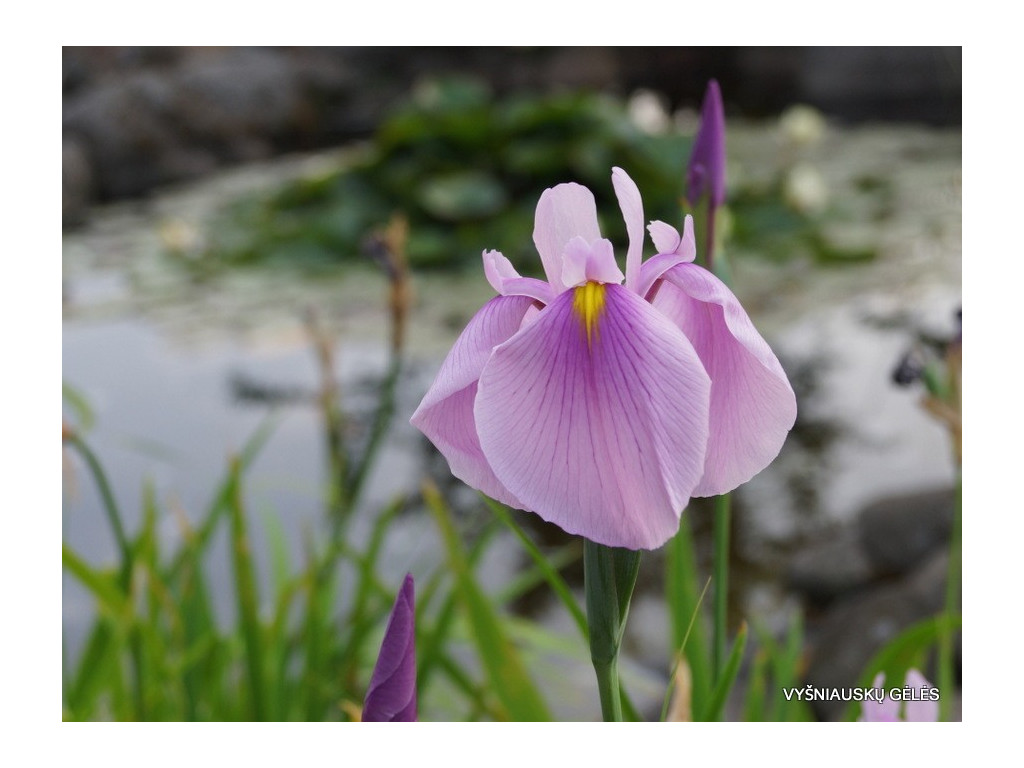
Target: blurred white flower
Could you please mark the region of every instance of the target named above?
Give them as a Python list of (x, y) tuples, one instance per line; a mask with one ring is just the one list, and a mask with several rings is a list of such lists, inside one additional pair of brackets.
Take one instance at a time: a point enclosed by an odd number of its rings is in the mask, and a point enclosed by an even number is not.
[(780, 118), (779, 127), (783, 138), (789, 143), (797, 147), (810, 146), (821, 141), (825, 133), (826, 125), (823, 115), (815, 108), (805, 105), (794, 105), (785, 110)]
[(644, 89), (639, 89), (632, 94), (628, 101), (627, 108), (630, 120), (638, 129), (650, 135), (664, 134), (669, 128), (672, 122), (664, 100), (662, 96), (652, 91)]
[(829, 191), (826, 181), (818, 170), (812, 165), (802, 162), (795, 165), (788, 171), (783, 183), (783, 195), (786, 203), (799, 212), (806, 214), (817, 214), (827, 207), (829, 199)]
[(165, 248), (176, 255), (188, 258), (196, 258), (202, 255), (205, 245), (204, 238), (197, 228), (191, 224), (180, 219), (169, 219), (161, 222), (158, 229), (160, 240)]

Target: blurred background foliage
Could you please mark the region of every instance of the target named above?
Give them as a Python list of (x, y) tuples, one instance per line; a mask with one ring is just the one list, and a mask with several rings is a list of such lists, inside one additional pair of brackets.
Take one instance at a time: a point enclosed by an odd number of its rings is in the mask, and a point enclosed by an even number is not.
[(572, 179), (596, 191), (604, 231), (621, 230), (621, 220), (608, 178), (612, 165), (627, 167), (649, 201), (649, 218), (677, 219), (689, 140), (678, 133), (650, 136), (632, 122), (622, 103), (602, 94), (582, 93), (497, 99), (483, 81), (464, 77), (427, 81), (383, 121), (370, 142), (357, 151), (351, 166), (319, 177), (296, 180), (270, 196), (248, 198), (230, 206), (209, 255), (224, 263), (314, 263), (361, 257), (362, 238), (397, 210), (410, 220), (409, 262), (415, 268), (461, 268), (465, 263), (477, 268), (482, 247), (500, 249), (524, 275), (540, 273), (531, 237), (536, 201), (545, 188)]

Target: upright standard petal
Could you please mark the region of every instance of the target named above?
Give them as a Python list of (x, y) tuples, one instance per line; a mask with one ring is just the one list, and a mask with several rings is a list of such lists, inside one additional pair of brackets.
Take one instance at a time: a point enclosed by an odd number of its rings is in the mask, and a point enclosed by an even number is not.
[(707, 451), (704, 475), (694, 491), (695, 496), (710, 496), (728, 492), (757, 474), (777, 456), (796, 417), (795, 395), (786, 375), (773, 352), (757, 331), (733, 293), (713, 274), (694, 264), (680, 264), (668, 270), (656, 287), (652, 305), (675, 323), (692, 343), (711, 379), (710, 438)]
[(589, 282), (559, 296), (532, 324), (495, 349), (480, 378), (474, 413), (483, 451), (500, 482), (531, 510), (570, 533), (580, 534), (600, 544), (638, 549), (659, 547), (677, 531), (679, 516), (701, 476), (708, 437), (709, 380), (690, 342), (670, 321), (624, 286)]
[(626, 261), (625, 283), (627, 287), (636, 292), (640, 273), (644, 235), (644, 221), (642, 199), (639, 190), (634, 182), (622, 168), (614, 167), (612, 171), (612, 182), (627, 230), (628, 246)]
[(537, 205), (533, 238), (543, 264), (548, 281), (557, 294), (566, 288), (562, 280), (562, 263), (565, 246), (576, 236), (581, 237), (589, 244), (600, 238), (595, 198), (588, 188), (575, 183), (564, 183), (544, 191)]
[(521, 508), (522, 504), (496, 478), (481, 449), (473, 414), (478, 379), (494, 348), (516, 334), (534, 301), (529, 296), (497, 296), (483, 306), (472, 319), (458, 339), (443, 363), (433, 383), (411, 419), (411, 423), (423, 432), (446, 458), (453, 474), (469, 485), (504, 503)]
[(414, 583), (411, 574), (407, 574), (393, 606), (385, 632), (378, 657), (364, 701), (362, 720), (366, 722), (411, 722), (416, 720), (417, 712), (416, 680)]

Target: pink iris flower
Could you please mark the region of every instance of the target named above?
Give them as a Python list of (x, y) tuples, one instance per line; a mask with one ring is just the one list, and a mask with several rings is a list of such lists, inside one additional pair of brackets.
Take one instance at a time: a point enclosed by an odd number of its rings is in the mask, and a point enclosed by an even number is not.
[(534, 512), (568, 532), (608, 546), (642, 549), (659, 548), (677, 531), (681, 512), (691, 497), (724, 494), (752, 477), (776, 457), (796, 416), (795, 396), (782, 367), (730, 290), (712, 274), (696, 264), (692, 219), (687, 215), (683, 234), (661, 221), (647, 227), (658, 254), (642, 262), (644, 219), (640, 191), (624, 170), (615, 167), (611, 178), (629, 234), (625, 274), (616, 264), (612, 245), (599, 231), (595, 199), (587, 188), (570, 182), (545, 190), (538, 203), (533, 237), (548, 280), (521, 277), (500, 252), (484, 251), (484, 271), (497, 293), (470, 321), (443, 363), (436, 378), (411, 420), (447, 458), (454, 476), (507, 505)]
[[(882, 701), (863, 701), (862, 706), (862, 722), (937, 722), (939, 717), (939, 699), (924, 698), (923, 693), (934, 688), (918, 670), (912, 668), (907, 672), (903, 690), (912, 689), (918, 692), (908, 697), (910, 700), (893, 699), (886, 693)], [(874, 679), (872, 688), (884, 689), (885, 673), (879, 673)], [(912, 700), (916, 698), (925, 700)]]

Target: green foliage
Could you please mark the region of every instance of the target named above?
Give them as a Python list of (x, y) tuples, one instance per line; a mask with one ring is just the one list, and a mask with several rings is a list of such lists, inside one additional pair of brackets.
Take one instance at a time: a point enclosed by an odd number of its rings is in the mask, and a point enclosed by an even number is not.
[(548, 709), (530, 678), (515, 646), (511, 643), (493, 606), (475, 580), (461, 542), (455, 530), (450, 511), (437, 490), (429, 486), (424, 489), (425, 499), (441, 530), (448, 556), (449, 565), (456, 583), (456, 593), (468, 617), (473, 638), (495, 694), (499, 697), (507, 718), (517, 721), (545, 721), (551, 719)]
[[(731, 230), (731, 244), (737, 249), (782, 263), (798, 256), (805, 256), (822, 265), (833, 266), (866, 262), (875, 258), (877, 249), (874, 244), (852, 245), (839, 242), (826, 234), (825, 226), (838, 216), (833, 213), (813, 215), (798, 211), (784, 201), (781, 178), (764, 187), (740, 187), (731, 193), (729, 203)], [(871, 197), (874, 190), (867, 190), (861, 194)]]
[(650, 202), (647, 217), (676, 220), (689, 141), (679, 135), (651, 136), (639, 131), (629, 120), (623, 105), (606, 97), (587, 93), (495, 98), (482, 83), (464, 78), (429, 83), (380, 124), (372, 142), (341, 170), (291, 182), (270, 196), (245, 198), (232, 205), (214, 233), (211, 256), (224, 263), (296, 263), (312, 266), (360, 256), (362, 239), (396, 212), (403, 212), (410, 221), (409, 263), (416, 268), (454, 267), (464, 263), (476, 264), (484, 248), (500, 249), (524, 273), (539, 273), (540, 266), (532, 244), (533, 211), (543, 189), (570, 180), (586, 185), (596, 194), (605, 232), (625, 242), (624, 229), (610, 181), (611, 166), (620, 165), (630, 173)]
[[(175, 552), (163, 552), (157, 532), (163, 511), (149, 486), (142, 492), (140, 529), (128, 533), (121, 524), (121, 514), (99, 460), (79, 434), (69, 430), (64, 437), (102, 491), (109, 522), (122, 536), (119, 561), (109, 567), (92, 566), (65, 543), (62, 548), (62, 568), (89, 591), (96, 605), (94, 621), (81, 651), (72, 663), (65, 657), (63, 715), (67, 720), (335, 720), (356, 718), (397, 586), (381, 583), (379, 563), (396, 516), (407, 508), (410, 500), (398, 499), (374, 517), (367, 542), (356, 548), (338, 523), (335, 493), (327, 492), (325, 526), (333, 534), (320, 540), (307, 539), (304, 562), (297, 567), (291, 561), (281, 524), (273, 513), (264, 516), (270, 579), (261, 580), (244, 493), (248, 471), (278, 420), (271, 415), (230, 465), (203, 516), (194, 527), (185, 523), (183, 542)], [(552, 715), (529, 677), (526, 655), (534, 645), (537, 652), (565, 651), (565, 641), (526, 621), (510, 619), (501, 608), (544, 581), (558, 578), (557, 570), (579, 557), (578, 551), (565, 551), (526, 569), (493, 596), (482, 591), (474, 571), (494, 539), (498, 520), (468, 547), (459, 539), (441, 496), (428, 492), (425, 499), (438, 516), (449, 559), (421, 578), (417, 604), (418, 689), (422, 712), (428, 714), (436, 707), (449, 719), (548, 720)], [(220, 535), (227, 535), (230, 582), (235, 600), (235, 622), (227, 624), (214, 611), (207, 571)], [(349, 490), (372, 467), (372, 457), (347, 449)], [(359, 497), (346, 492), (343, 523), (353, 514)], [(381, 407), (375, 430), (386, 432), (390, 406)], [(468, 646), (475, 650), (480, 670), (460, 650)], [(365, 450), (377, 453), (380, 443), (370, 439)]]
[[(680, 695), (689, 696), (689, 711), (695, 719), (708, 721), (721, 720), (730, 698), (743, 703), (743, 719), (747, 721), (805, 721), (814, 719), (807, 705), (798, 699), (786, 700), (783, 690), (801, 684), (804, 641), (802, 617), (798, 612), (793, 615), (784, 638), (780, 641), (767, 632), (755, 629), (756, 647), (747, 655), (748, 631), (746, 623), (742, 624), (724, 661), (722, 671), (716, 680), (711, 659), (712, 622), (707, 619), (704, 601), (711, 579), (702, 580), (688, 517), (684, 511), (679, 532), (665, 547), (665, 593), (672, 646), (677, 649), (677, 663), (686, 663), (688, 669), (689, 691)], [(666, 696), (662, 718), (669, 709), (670, 689)], [(746, 691), (742, 692), (738, 682), (745, 677)], [(741, 674), (745, 663), (746, 676)], [(675, 668), (670, 677), (675, 680)]]

